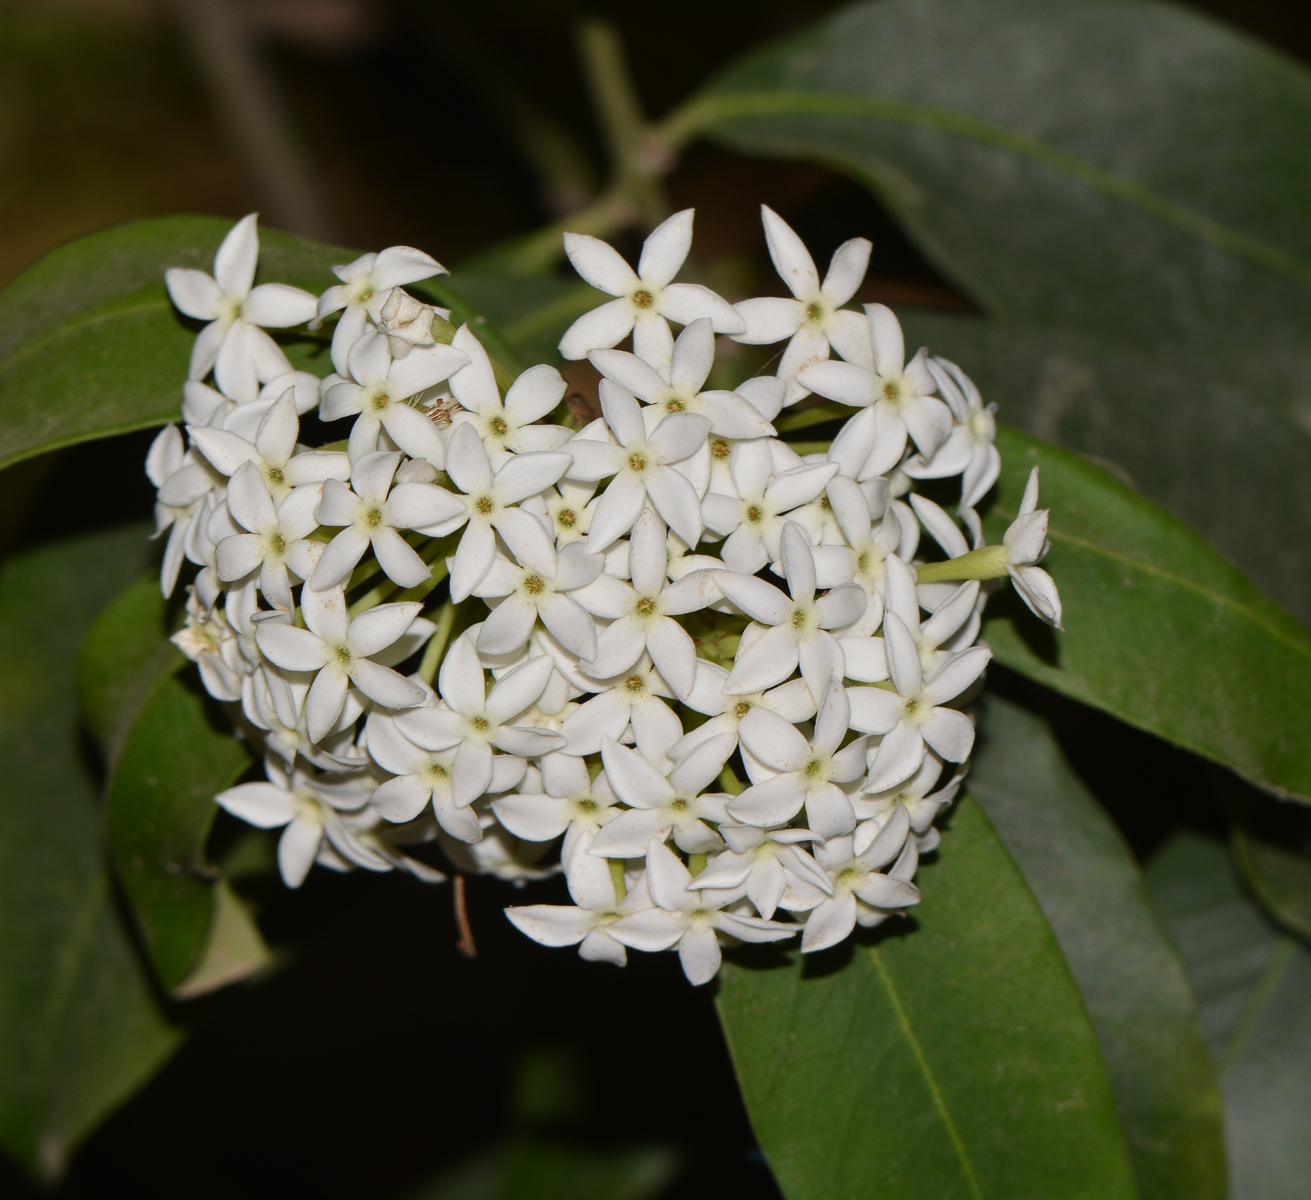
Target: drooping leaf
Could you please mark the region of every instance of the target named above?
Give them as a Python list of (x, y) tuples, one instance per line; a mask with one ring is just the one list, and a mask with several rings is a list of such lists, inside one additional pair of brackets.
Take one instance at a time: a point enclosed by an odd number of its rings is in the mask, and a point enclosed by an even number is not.
[(1272, 918), (1283, 927), (1304, 939), (1311, 939), (1311, 856), (1269, 842), (1241, 828), (1235, 828), (1231, 840), (1236, 865), (1248, 887)]
[(1146, 879), (1190, 974), (1204, 1029), (1222, 1076), (1231, 1200), (1302, 1200), (1311, 1176), (1311, 950), (1273, 928), (1242, 890), (1224, 846), (1192, 832), (1177, 833), (1147, 866)]
[(966, 799), (955, 812), (936, 863), (922, 869), (917, 879), (924, 895), (912, 925), (893, 926), (874, 944), (851, 944), (827, 958), (730, 962), (725, 968), (717, 1004), (752, 1123), (783, 1194), (793, 1200), (885, 1195), (903, 1200), (1025, 1196), (1108, 1200), (1137, 1194), (1109, 1080), (1078, 991), (1042, 912), (978, 806)]
[(205, 844), (217, 810), (213, 796), (236, 781), (250, 764), (248, 752), (223, 724), (223, 714), (205, 696), (198, 680), (188, 674), (166, 678), (143, 704), (126, 737), (110, 781), (106, 801), (106, 819), (113, 856), (162, 986), (172, 990), (186, 979), (205, 944), (215, 910), (214, 884), (218, 873), (205, 860)]
[(178, 999), (191, 999), (248, 978), (272, 964), (273, 957), (248, 909), (224, 879), (220, 878), (212, 886), (212, 913), (204, 944), (186, 977), (172, 991)]
[(1004, 469), (985, 527), (990, 541), (998, 541), (1016, 512), (1031, 466), (1040, 466), (1042, 506), (1051, 508), (1050, 551), (1044, 565), (1058, 582), (1063, 599), (1065, 634), (1047, 630), (1009, 590), (990, 603), (984, 634), (1000, 662), (1052, 688), (1229, 767), (1271, 791), (1305, 800), (1311, 797), (1311, 632), (1269, 600), (1240, 572), (1186, 526), (1094, 464), (1005, 427), (998, 434)]
[(5, 683), (0, 700), (0, 751), (5, 767), (4, 801), (0, 806), (0, 1144), (34, 1176), (54, 1180), (79, 1141), (144, 1082), (172, 1054), (180, 1038), (160, 1014), (116, 908), (105, 863), (96, 785), (82, 743), (75, 697), (76, 648), (97, 610), (146, 565), (146, 530), (135, 526), (53, 543), (13, 557), (0, 578), (0, 662)]
[(1226, 1179), (1220, 1095), (1186, 974), (1147, 893), (1142, 875), (1115, 827), (1066, 762), (1047, 725), (1039, 717), (991, 693), (979, 713), (980, 744), (973, 759), (968, 785), (1042, 906), (1083, 995), (1108, 1068), (1142, 1200), (1224, 1200)]
[(807, 33), (749, 54), (717, 79), (673, 119), (676, 138), (701, 130), (743, 152), (818, 160), (853, 174), (877, 194), (939, 268), (979, 303), (989, 318), (914, 318), (909, 331), (975, 374), (1005, 416), (1037, 433), (1120, 463), (1147, 492), (1213, 539), (1300, 617), (1311, 616), (1311, 493), (1307, 485), (1311, 345), (1303, 334), (1311, 318), (1311, 76), (1298, 64), (1182, 6), (1114, 0), (882, 0), (847, 8)]
[[(177, 420), (196, 325), (175, 313), (164, 286), (163, 273), (171, 265), (211, 270), (215, 250), (233, 223), (216, 218), (178, 216), (137, 221), (79, 239), (46, 255), (0, 292), (0, 467), (49, 449)], [(352, 259), (353, 253), (273, 230), (261, 230), (260, 278), (320, 291), (334, 282), (330, 265)], [(292, 356), (297, 365), (328, 373), (327, 357), (313, 341)]]
[(150, 572), (132, 583), (101, 612), (83, 644), (78, 661), (78, 690), (82, 711), (110, 766), (117, 760), (124, 738), (142, 705), (163, 678), (175, 673), (186, 661), (181, 653), (168, 639), (166, 625), (170, 604), (161, 594), (156, 572)]

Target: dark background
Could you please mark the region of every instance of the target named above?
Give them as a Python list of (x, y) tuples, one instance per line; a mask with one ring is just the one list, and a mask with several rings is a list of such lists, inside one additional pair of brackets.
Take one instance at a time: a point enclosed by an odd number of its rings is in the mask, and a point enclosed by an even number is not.
[[(636, 956), (624, 972), (531, 944), (508, 927), (500, 908), (520, 900), (506, 883), (469, 880), (470, 917), (480, 952), (473, 961), (458, 955), (449, 891), (399, 877), (335, 876), (319, 870), (298, 894), (258, 880), (246, 886), (281, 964), (269, 980), (171, 1009), (194, 1033), (170, 1066), (86, 1143), (60, 1193), (71, 1197), (405, 1197), (430, 1177), (516, 1131), (610, 1152), (636, 1146), (666, 1147), (680, 1165), (667, 1196), (752, 1198), (778, 1195), (752, 1142), (708, 991), (687, 987), (674, 956)], [(738, 52), (818, 18), (837, 4), (671, 0), (655, 5), (488, 0), (473, 8), (418, 1), (266, 0), (241, 5), (241, 19), (284, 127), (300, 149), (312, 200), (281, 221), (351, 246), (419, 245), (450, 266), (559, 215), (563, 199), (524, 162), (500, 108), (516, 94), (567, 132), (599, 185), (603, 158), (573, 44), (576, 21), (600, 14), (620, 27), (647, 113), (660, 116)], [(269, 187), (242, 152), (222, 98), (198, 71), (185, 0), (0, 1), (0, 284), (57, 243), (121, 220), (184, 210), (239, 216), (266, 203)], [(687, 154), (667, 182), (675, 206), (697, 205), (699, 269), (731, 296), (766, 280), (756, 206), (767, 201), (795, 224), (822, 262), (845, 237), (871, 236), (876, 246), (866, 297), (902, 304), (966, 305), (857, 186), (815, 167), (753, 162), (701, 145)], [(1224, 830), (1226, 808), (1265, 804), (1228, 774), (1072, 703), (1041, 696), (1072, 760), (1144, 857), (1172, 825), (1186, 820)], [(117, 505), (98, 511), (100, 522), (143, 516), (151, 496), (138, 467), (148, 438), (135, 438), (106, 471), (90, 446), (71, 451), (23, 541), (70, 529), (78, 506), (68, 480), (111, 487)], [(1305, 59), (1311, 56), (1311, 5), (1217, 0), (1200, 6)], [(1034, 687), (995, 669), (993, 685), (1021, 701), (1038, 700)], [(0, 1162), (0, 1195), (37, 1194)], [(532, 901), (564, 900), (562, 884), (534, 888)], [(220, 824), (218, 848), (237, 832)]]

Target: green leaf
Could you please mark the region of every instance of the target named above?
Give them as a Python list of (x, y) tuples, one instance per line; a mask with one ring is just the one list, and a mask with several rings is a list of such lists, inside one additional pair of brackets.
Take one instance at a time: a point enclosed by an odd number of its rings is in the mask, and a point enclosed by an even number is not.
[(213, 796), (239, 779), (251, 762), (245, 748), (232, 734), (220, 709), (205, 697), (198, 680), (190, 673), (165, 679), (145, 702), (127, 734), (109, 784), (106, 802), (107, 825), (113, 856), (162, 986), (170, 990), (183, 983), (204, 947), (214, 911), (216, 870), (205, 860), (205, 844), (217, 810)]
[(656, 1148), (608, 1151), (591, 1150), (555, 1143), (531, 1136), (517, 1136), (498, 1147), (474, 1155), (406, 1195), (406, 1200), (646, 1200), (663, 1192), (673, 1177), (677, 1157), (670, 1151)]
[(752, 1123), (782, 1191), (791, 1200), (822, 1200), (885, 1194), (902, 1200), (1032, 1196), (1108, 1200), (1137, 1195), (1109, 1080), (1079, 993), (1039, 907), (978, 806), (967, 798), (957, 809), (941, 842), (940, 862), (923, 868), (917, 880), (924, 898), (911, 923), (890, 926), (879, 940), (799, 963), (794, 953), (786, 966), (768, 965), (769, 956), (726, 962), (717, 1004)]
[(1269, 926), (1258, 907), (1244, 895), (1223, 844), (1191, 832), (1177, 833), (1147, 866), (1147, 881), (1190, 973), (1203, 1025), (1222, 1076), (1232, 1200), (1303, 1200), (1311, 1174), (1311, 950)]
[(149, 552), (145, 528), (134, 526), (48, 544), (12, 557), (0, 578), (0, 755), (6, 767), (5, 803), (0, 804), (0, 1143), (29, 1173), (50, 1181), (61, 1174), (74, 1147), (170, 1057), (180, 1038), (160, 1014), (115, 906), (104, 858), (96, 784), (87, 767), (74, 696), (77, 645), (96, 610), (145, 567)]
[(990, 319), (939, 317), (909, 322), (911, 335), (961, 363), (1010, 419), (1038, 434), (1121, 463), (1149, 494), (1207, 534), (1298, 615), (1311, 618), (1311, 491), (1307, 490), (1311, 297), (1311, 80), (1303, 66), (1197, 13), (1172, 5), (1104, 0), (884, 0), (845, 9), (807, 33), (745, 56), (671, 119), (667, 127), (675, 142), (704, 131), (740, 152), (816, 160), (849, 172), (872, 189), (940, 269), (978, 302)]
[(1304, 939), (1311, 939), (1311, 857), (1266, 841), (1236, 826), (1230, 838), (1235, 862), (1248, 887), (1272, 918), (1286, 929)]
[[(137, 221), (79, 239), (46, 255), (0, 292), (0, 468), (46, 450), (177, 420), (196, 324), (181, 318), (171, 306), (162, 277), (170, 265), (211, 270), (214, 253), (232, 223), (218, 218), (178, 216)], [(320, 291), (335, 281), (330, 268), (355, 256), (351, 252), (273, 230), (262, 230), (260, 277)], [(326, 374), (330, 367), (322, 342), (306, 339), (292, 351), (296, 364)]]
[(164, 677), (174, 674), (187, 660), (168, 639), (169, 602), (161, 594), (157, 572), (152, 571), (129, 585), (100, 614), (84, 641), (78, 661), (78, 693), (83, 713), (110, 766), (117, 760), (125, 737), (145, 700)]
[(1000, 662), (1054, 689), (1227, 766), (1276, 793), (1304, 800), (1311, 798), (1311, 632), (1262, 595), (1244, 575), (1181, 522), (1087, 460), (1003, 427), (997, 437), (1004, 464), (994, 503), (984, 523), (990, 541), (998, 541), (1016, 512), (1030, 467), (1041, 467), (1041, 505), (1051, 509), (1050, 552), (1043, 565), (1057, 581), (1063, 598), (1065, 634), (1048, 630), (1008, 591), (990, 603), (983, 633)]
[(1081, 991), (1106, 1061), (1142, 1200), (1224, 1200), (1226, 1180), (1220, 1095), (1186, 974), (1150, 900), (1142, 875), (1113, 823), (1071, 770), (1043, 719), (990, 693), (979, 713), (980, 745), (974, 756), (968, 784), (1041, 905)]

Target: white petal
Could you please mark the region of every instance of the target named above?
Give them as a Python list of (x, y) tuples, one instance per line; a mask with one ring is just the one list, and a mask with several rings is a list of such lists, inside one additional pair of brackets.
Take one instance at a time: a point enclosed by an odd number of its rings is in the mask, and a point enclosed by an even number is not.
[(218, 317), (220, 304), (222, 298), (219, 286), (211, 276), (201, 271), (187, 268), (170, 268), (165, 273), (166, 287), (175, 306), (186, 315), (195, 319), (210, 321)]
[(797, 331), (804, 318), (805, 306), (795, 299), (767, 297), (739, 301), (735, 306), (746, 327), (744, 332), (735, 336), (733, 340), (747, 344), (771, 344), (791, 338)]
[(592, 350), (612, 347), (634, 330), (634, 309), (626, 298), (605, 303), (574, 321), (559, 342), (558, 351), (565, 360), (581, 360)]
[(626, 261), (609, 244), (589, 235), (565, 232), (564, 237), (565, 251), (578, 274), (587, 282), (597, 289), (615, 296), (625, 295), (639, 284), (638, 277)]

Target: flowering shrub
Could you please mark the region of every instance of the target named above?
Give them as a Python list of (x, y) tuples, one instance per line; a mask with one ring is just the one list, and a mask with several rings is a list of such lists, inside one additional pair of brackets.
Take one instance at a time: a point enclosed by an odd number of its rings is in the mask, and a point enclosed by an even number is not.
[[(978, 636), (989, 591), (1008, 576), (1033, 612), (1059, 627), (1061, 600), (1040, 562), (1048, 546), (1035, 466), (1018, 516), (1001, 543), (987, 546), (975, 508), (1000, 473), (993, 415), (962, 368), (920, 349), (908, 362), (898, 318), (883, 304), (844, 309), (863, 281), (871, 248), (864, 238), (842, 244), (823, 279), (796, 233), (764, 207), (769, 254), (794, 296), (729, 303), (702, 285), (674, 282), (692, 246), (693, 211), (675, 213), (648, 236), (636, 271), (600, 239), (567, 233), (567, 255), (582, 278), (615, 298), (574, 321), (559, 350), (597, 368), (601, 415), (580, 428), (563, 403), (568, 384), (552, 365), (533, 366), (501, 388), (495, 364), (473, 331), (403, 289), (445, 270), (422, 251), (396, 246), (334, 269), (342, 282), (318, 296), (278, 283), (253, 286), (259, 250), (255, 216), (239, 221), (219, 248), (212, 276), (191, 268), (167, 272), (174, 305), (205, 324), (194, 343), (180, 428), (166, 426), (149, 451), (165, 596), (192, 562), (185, 627), (173, 637), (263, 760), (265, 779), (223, 790), (217, 803), (254, 826), (281, 829), (277, 860), (286, 885), (298, 888), (314, 864), (336, 870), (406, 870), (434, 884), (446, 877), (406, 848), (437, 839), (454, 868), (524, 883), (563, 871), (573, 905), (515, 904), (506, 916), (531, 939), (622, 966), (629, 951), (677, 950), (688, 980), (703, 985), (719, 971), (722, 944), (800, 939), (802, 953), (825, 949), (916, 904), (918, 858), (939, 844), (934, 819), (958, 794), (975, 736), (962, 708), (991, 658)], [(801, 454), (778, 435), (775, 419), (813, 394), (855, 410), (826, 449)], [(295, 369), (266, 330), (334, 319), (331, 374), (322, 380)], [(782, 348), (775, 373), (716, 388), (716, 335)], [(348, 436), (317, 449), (299, 443), (300, 420), (311, 413)], [(955, 495), (954, 515), (917, 487)]]

